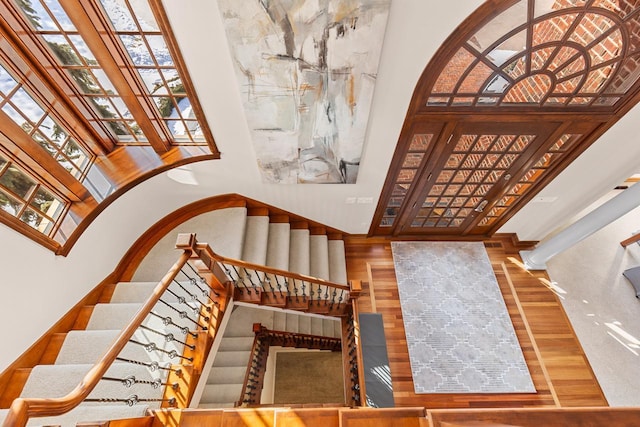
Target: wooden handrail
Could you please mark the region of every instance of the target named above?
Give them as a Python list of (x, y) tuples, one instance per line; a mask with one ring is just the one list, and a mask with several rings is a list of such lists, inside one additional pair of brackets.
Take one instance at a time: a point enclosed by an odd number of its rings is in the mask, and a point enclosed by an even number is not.
[[(291, 272), (257, 264), (255, 264), (232, 258), (229, 258), (215, 253), (207, 243), (199, 243), (195, 242), (193, 249), (194, 253), (198, 255), (201, 259), (205, 256), (213, 261), (224, 263), (265, 273), (288, 277), (293, 279), (321, 285), (343, 290), (352, 291), (348, 285), (340, 284), (319, 278)], [(211, 268), (213, 267), (207, 264), (207, 267)]]
[(54, 416), (64, 414), (79, 405), (95, 387), (110, 367), (131, 337), (141, 324), (186, 263), (192, 257), (192, 249), (185, 248), (179, 259), (158, 283), (152, 294), (136, 314), (133, 319), (121, 332), (112, 346), (88, 372), (78, 386), (65, 396), (58, 398), (19, 398), (14, 400), (3, 424), (4, 427), (25, 427), (30, 417)]

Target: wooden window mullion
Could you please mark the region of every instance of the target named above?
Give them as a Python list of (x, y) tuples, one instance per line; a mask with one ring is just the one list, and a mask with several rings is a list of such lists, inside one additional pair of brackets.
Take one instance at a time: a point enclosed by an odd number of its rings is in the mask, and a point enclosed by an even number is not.
[[(156, 116), (155, 107), (147, 96), (145, 87), (141, 82), (129, 62), (128, 55), (120, 45), (120, 41), (112, 32), (103, 15), (91, 0), (82, 0), (80, 8), (77, 1), (69, 0), (60, 0), (61, 5), (75, 26), (81, 33), (86, 44), (92, 51), (130, 111), (134, 119), (144, 133), (149, 143), (159, 155), (166, 152), (171, 148), (170, 139), (163, 128), (161, 118)], [(154, 117), (155, 121), (149, 118)]]

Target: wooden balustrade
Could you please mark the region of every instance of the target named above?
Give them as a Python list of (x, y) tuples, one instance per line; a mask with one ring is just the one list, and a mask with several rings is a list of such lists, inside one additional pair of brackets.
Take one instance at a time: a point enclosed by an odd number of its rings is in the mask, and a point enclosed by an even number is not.
[(352, 299), (350, 305), (348, 315), (342, 318), (342, 339), (343, 367), (345, 386), (345, 396), (347, 405), (352, 406), (366, 406), (366, 392), (363, 361), (361, 348), (359, 322), (358, 317), (359, 316), (357, 299)]
[[(125, 326), (109, 349), (94, 365), (85, 376), (78, 386), (65, 396), (58, 398), (18, 398), (14, 400), (4, 422), (3, 427), (24, 427), (31, 417), (54, 416), (64, 414), (79, 405), (91, 392), (114, 362), (120, 353), (136, 331), (147, 317), (185, 265), (197, 255), (193, 248), (198, 245), (194, 234), (180, 234), (177, 239), (176, 248), (183, 251), (179, 258), (165, 275), (158, 283), (150, 296), (127, 326)], [(210, 304), (208, 308), (210, 312), (205, 334), (208, 339), (197, 338), (196, 341), (205, 342), (204, 348), (198, 351), (198, 357), (191, 356), (186, 358), (200, 365), (205, 361), (213, 339), (211, 328), (217, 326), (220, 319), (216, 313), (221, 307), (225, 308), (227, 295), (225, 286), (219, 286), (220, 291), (225, 292), (223, 298), (218, 298), (215, 304)], [(192, 390), (203, 367), (192, 365), (188, 371), (193, 381), (188, 385)], [(218, 277), (214, 269), (210, 275), (211, 279)], [(191, 395), (191, 391), (182, 391), (182, 395)], [(189, 402), (182, 398), (182, 403), (186, 406)], [(189, 351), (189, 347), (185, 346), (185, 350)], [(208, 258), (200, 261), (206, 262)]]

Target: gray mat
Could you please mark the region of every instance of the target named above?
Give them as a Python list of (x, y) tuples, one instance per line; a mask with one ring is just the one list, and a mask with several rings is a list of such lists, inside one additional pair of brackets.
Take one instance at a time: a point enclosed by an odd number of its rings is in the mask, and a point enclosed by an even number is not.
[(481, 242), (392, 242), (392, 249), (415, 389), (415, 393), (501, 393), (536, 392), (487, 254)]
[(363, 359), (367, 405), (367, 406), (380, 408), (391, 407), (395, 406), (393, 394), (393, 389), (382, 316), (376, 313), (361, 313), (359, 317), (361, 344)]

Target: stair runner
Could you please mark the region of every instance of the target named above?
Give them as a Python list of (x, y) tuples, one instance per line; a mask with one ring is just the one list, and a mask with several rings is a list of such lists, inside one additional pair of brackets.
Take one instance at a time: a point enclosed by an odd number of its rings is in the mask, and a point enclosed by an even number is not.
[[(268, 215), (247, 215), (247, 208), (228, 208), (201, 215), (185, 222), (161, 239), (139, 266), (131, 282), (117, 283), (109, 304), (97, 304), (94, 308), (85, 330), (74, 330), (67, 334), (54, 364), (33, 367), (20, 397), (61, 397), (70, 392), (105, 351), (151, 293), (158, 280), (176, 260), (175, 239), (179, 232), (195, 232), (200, 242), (206, 242), (221, 255), (346, 284), (346, 267), (343, 240), (329, 240), (327, 235), (312, 235), (308, 229), (292, 229), (288, 222), (271, 222)], [(336, 337), (340, 336), (340, 320), (282, 310), (237, 306), (232, 314), (210, 371), (199, 407), (219, 407), (230, 406), (239, 399), (253, 337), (251, 325), (259, 322), (271, 329)], [(77, 422), (127, 418), (145, 415), (147, 410), (159, 407), (161, 403), (152, 401), (130, 406), (123, 402), (85, 402), (73, 410), (59, 417), (30, 419), (29, 426), (51, 425), (75, 426)], [(116, 381), (102, 380), (88, 398), (113, 398), (125, 400), (135, 393), (140, 399), (161, 399), (163, 387), (155, 388), (145, 384), (135, 384), (129, 388)], [(163, 370), (150, 371), (147, 367), (117, 361), (106, 374), (113, 378), (124, 378), (131, 375), (144, 379), (166, 381), (166, 375)], [(143, 347), (128, 343), (120, 357), (164, 364), (178, 363), (165, 355), (147, 352)], [(165, 327), (160, 318), (150, 316), (143, 324), (161, 332)], [(133, 338), (143, 343), (148, 337), (149, 331), (138, 330)], [(167, 343), (164, 348), (182, 353), (181, 344)], [(171, 307), (155, 306), (159, 314), (171, 312)], [(0, 410), (0, 421), (4, 420), (7, 410)], [(176, 295), (186, 296), (180, 288), (175, 287)], [(172, 296), (170, 303), (177, 304), (177, 297)]]

